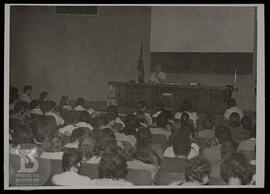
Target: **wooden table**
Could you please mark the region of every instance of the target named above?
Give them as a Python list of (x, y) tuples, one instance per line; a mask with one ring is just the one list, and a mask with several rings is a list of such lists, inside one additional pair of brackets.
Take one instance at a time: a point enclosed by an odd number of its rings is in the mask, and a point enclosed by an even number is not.
[(193, 106), (193, 109), (199, 113), (224, 113), (225, 109), (226, 101), (231, 97), (232, 91), (230, 88), (226, 87), (200, 86), (194, 86), (175, 84), (167, 84), (139, 83), (117, 82), (109, 82), (110, 88), (114, 92), (114, 96), (116, 103), (120, 108), (122, 107), (134, 109), (136, 105), (139, 100), (144, 100), (147, 105), (147, 109), (154, 110), (156, 105), (158, 101), (162, 101), (166, 107), (174, 112), (178, 111), (182, 104), (183, 100), (187, 99), (191, 101)]

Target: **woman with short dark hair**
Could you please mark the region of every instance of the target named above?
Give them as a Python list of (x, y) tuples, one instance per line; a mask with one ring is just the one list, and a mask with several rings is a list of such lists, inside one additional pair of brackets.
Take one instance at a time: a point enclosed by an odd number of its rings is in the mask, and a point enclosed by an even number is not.
[(221, 176), (225, 182), (230, 185), (248, 185), (251, 179), (251, 175), (250, 171), (249, 164), (243, 154), (237, 153), (235, 153), (221, 164), (220, 170), (221, 172)]
[(54, 185), (71, 186), (90, 186), (92, 183), (90, 178), (86, 176), (79, 175), (78, 173), (80, 169), (81, 163), (80, 165), (81, 160), (81, 156), (79, 152), (74, 150), (70, 150), (62, 155), (62, 167), (64, 172), (60, 174), (57, 174), (52, 177), (51, 181)]
[(195, 157), (189, 161), (185, 169), (185, 176), (186, 182), (181, 181), (175, 182), (169, 185), (186, 185), (184, 186), (191, 185), (207, 185), (209, 181), (209, 176), (211, 171), (209, 163), (206, 159), (199, 157)]
[(133, 184), (132, 183), (125, 180), (124, 179), (126, 176), (128, 172), (127, 165), (125, 158), (120, 152), (118, 149), (113, 149), (108, 152), (105, 152), (102, 156), (99, 165), (99, 179), (94, 179), (93, 181), (93, 185), (96, 186), (133, 186)]

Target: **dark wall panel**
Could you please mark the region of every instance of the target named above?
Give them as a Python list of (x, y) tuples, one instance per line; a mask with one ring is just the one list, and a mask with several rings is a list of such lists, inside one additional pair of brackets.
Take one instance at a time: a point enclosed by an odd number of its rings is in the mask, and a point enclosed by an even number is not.
[(237, 65), (237, 74), (244, 75), (248, 75), (252, 74), (253, 68), (253, 53), (208, 53), (186, 52), (151, 52), (151, 70), (154, 71), (154, 66), (158, 64), (162, 65), (164, 71), (170, 73), (189, 73), (212, 74), (222, 74), (233, 75), (235, 70), (235, 65)]

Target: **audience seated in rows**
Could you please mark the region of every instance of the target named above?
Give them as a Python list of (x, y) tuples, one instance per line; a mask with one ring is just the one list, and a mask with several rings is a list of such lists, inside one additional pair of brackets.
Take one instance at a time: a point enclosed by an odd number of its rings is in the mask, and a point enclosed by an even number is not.
[[(133, 114), (127, 115), (124, 119), (118, 115), (118, 107), (114, 105), (108, 106), (105, 113), (99, 113), (86, 107), (86, 101), (82, 98), (78, 98), (73, 109), (67, 96), (62, 96), (57, 107), (55, 102), (50, 100), (48, 92), (41, 92), (38, 100), (32, 100), (31, 93), (32, 87), (25, 86), (23, 95), (24, 101), (20, 101), (18, 90), (12, 89), (10, 96), (11, 102), (9, 125), (10, 133), (10, 154), (19, 154), (21, 145), (30, 144), (42, 146), (38, 155), (41, 159), (50, 160), (52, 164), (51, 175), (51, 182), (55, 185), (86, 186), (115, 186), (119, 187), (137, 185), (161, 185), (188, 186), (214, 184), (231, 184), (244, 185), (256, 183), (256, 128), (251, 118), (236, 111), (236, 102), (232, 99), (228, 100), (229, 116), (226, 120), (224, 113), (224, 121), (217, 121), (217, 114), (205, 114), (202, 121), (198, 120), (197, 112), (192, 112), (192, 103), (187, 100), (183, 101), (181, 111), (175, 114), (175, 120), (172, 119), (172, 113), (166, 109), (162, 102), (158, 103), (156, 111), (152, 116), (146, 112), (146, 105), (144, 101), (138, 102), (137, 111)], [(71, 113), (72, 120), (67, 118), (65, 113)], [(142, 176), (144, 180), (134, 180)]]

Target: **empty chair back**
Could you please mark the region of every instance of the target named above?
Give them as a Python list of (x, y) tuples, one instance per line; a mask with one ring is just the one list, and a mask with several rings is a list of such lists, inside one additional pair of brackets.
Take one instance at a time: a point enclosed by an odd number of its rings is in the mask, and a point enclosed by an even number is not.
[(82, 175), (87, 176), (91, 179), (98, 179), (99, 177), (98, 168), (99, 164), (89, 164), (85, 163), (87, 164), (82, 164), (80, 168), (79, 174)]
[(174, 182), (179, 181), (185, 181), (185, 177), (184, 172), (181, 173), (177, 172), (173, 172), (165, 170), (160, 169), (158, 173), (157, 174), (155, 182), (155, 185), (168, 185)]
[(161, 162), (160, 169), (157, 174), (155, 184), (160, 185), (167, 185), (173, 182), (177, 181), (184, 180), (184, 175), (185, 169), (188, 163), (188, 160), (186, 159), (176, 158), (172, 158), (164, 157)]
[(177, 158), (173, 158), (163, 157), (161, 163), (160, 168), (161, 170), (165, 170), (167, 171), (180, 173), (184, 172), (186, 167), (188, 163), (188, 160), (186, 159)]
[(210, 176), (208, 185), (227, 185), (227, 184), (222, 178), (218, 177), (211, 177)]
[(126, 180), (133, 183), (135, 185), (152, 185), (151, 174), (151, 172), (146, 170), (140, 169), (128, 169), (128, 173), (125, 179)]

